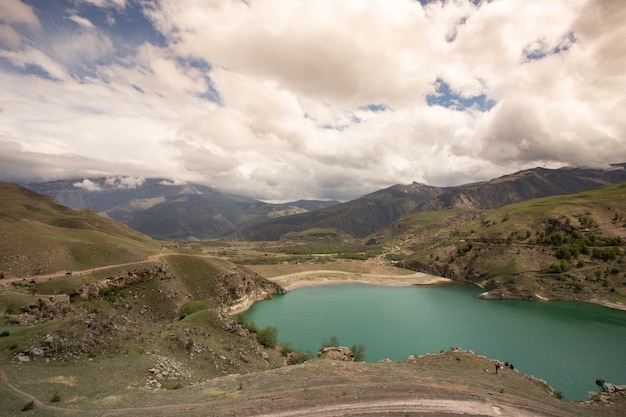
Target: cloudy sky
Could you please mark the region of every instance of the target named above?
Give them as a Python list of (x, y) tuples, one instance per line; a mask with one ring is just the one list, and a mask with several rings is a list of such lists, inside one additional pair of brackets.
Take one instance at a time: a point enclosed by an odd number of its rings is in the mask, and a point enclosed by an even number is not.
[(484, 180), (529, 167), (601, 166), (626, 160), (626, 9), (623, 0), (436, 0), (0, 0), (0, 180), (16, 182), (119, 175), (189, 180), (269, 201), (311, 198), (347, 200), (398, 183), (420, 182), (441, 186)]

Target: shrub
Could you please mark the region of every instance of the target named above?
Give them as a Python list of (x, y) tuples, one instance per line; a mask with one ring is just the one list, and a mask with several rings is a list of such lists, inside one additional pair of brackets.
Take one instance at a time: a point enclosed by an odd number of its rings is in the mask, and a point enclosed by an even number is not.
[(363, 361), (365, 357), (365, 353), (364, 353), (366, 349), (365, 345), (361, 344), (357, 344), (359, 345), (352, 345), (350, 349), (353, 355), (354, 355), (355, 361), (361, 362)]
[(61, 401), (61, 397), (59, 393), (57, 392), (58, 393), (54, 393), (50, 401), (51, 402), (59, 402)]
[(551, 274), (556, 274), (566, 272), (569, 270), (569, 264), (563, 258), (559, 263), (550, 265), (546, 271), (546, 273)]
[(179, 312), (179, 320), (182, 320), (184, 318), (197, 312), (209, 309), (209, 303), (204, 300), (198, 300), (194, 301), (190, 301), (185, 303), (180, 307)]
[(322, 349), (324, 348), (331, 347), (335, 347), (340, 346), (340, 344), (338, 338), (335, 336), (331, 336), (329, 340), (324, 339), (322, 343)]
[(292, 352), (289, 357), (288, 362), (289, 365), (293, 365), (302, 363), (310, 359), (310, 352), (306, 352), (297, 350), (297, 351)]
[(294, 350), (289, 342), (285, 342), (280, 345), (281, 350), (281, 354), (286, 357), (291, 353), (295, 351)]
[(29, 411), (33, 409), (34, 409), (35, 403), (34, 405), (34, 401), (30, 401), (23, 406), (21, 411)]
[(610, 246), (608, 247), (598, 248), (594, 248), (592, 253), (592, 257), (600, 259), (604, 261), (615, 259), (622, 254), (621, 249), (616, 246)]
[(460, 257), (464, 255), (468, 252), (473, 248), (473, 242), (472, 240), (468, 240), (465, 244), (458, 248), (456, 254)]
[(243, 327), (247, 329), (252, 332), (257, 333), (258, 329), (255, 323), (250, 321), (248, 316), (247, 313), (243, 312), (235, 317), (235, 321)]
[(273, 348), (277, 346), (277, 339), (278, 329), (275, 327), (269, 326), (265, 328), (257, 331), (257, 336), (260, 343), (266, 347)]
[(6, 330), (5, 330), (1, 332), (0, 333), (0, 337), (6, 337), (10, 336), (10, 332)]

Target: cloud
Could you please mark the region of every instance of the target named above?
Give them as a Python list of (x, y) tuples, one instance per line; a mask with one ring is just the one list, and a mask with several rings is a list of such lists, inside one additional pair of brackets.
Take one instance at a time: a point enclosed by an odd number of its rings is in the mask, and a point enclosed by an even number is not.
[(3, 0), (0, 4), (0, 21), (10, 24), (21, 24), (39, 27), (40, 25), (39, 20), (33, 11), (31, 7), (23, 3), (19, 0)]
[(417, 181), (443, 186), (483, 180), (533, 166), (602, 165), (626, 160), (626, 120), (616, 113), (626, 105), (626, 26), (626, 11), (620, 1), (598, 0), (534, 2), (519, 0), (473, 2), (468, 0), (421, 2), (409, 0), (300, 0), (239, 1), (167, 0), (140, 2), (105, 0), (59, 0), (57, 9), (31, 8), (15, 0), (0, 4), (0, 142), (10, 154), (0, 158), (1, 178), (82, 176), (97, 172), (100, 176), (161, 177), (191, 180), (263, 199), (282, 201), (300, 198), (350, 199), (393, 184)]
[(98, 184), (88, 179), (84, 179), (83, 181), (72, 184), (75, 187), (80, 188), (86, 191), (97, 192), (97, 191), (101, 191), (102, 189)]
[(68, 19), (85, 28), (92, 29), (96, 28), (95, 27), (89, 20), (80, 16), (76, 15), (73, 15), (68, 17)]
[(22, 44), (22, 39), (17, 29), (24, 26), (31, 29), (39, 30), (41, 26), (40, 22), (30, 6), (24, 4), (17, 0), (7, 0), (0, 3), (0, 46), (4, 45), (11, 49), (17, 48)]
[(77, 4), (83, 3), (90, 4), (102, 8), (113, 8), (124, 9), (126, 6), (127, 0), (74, 0)]

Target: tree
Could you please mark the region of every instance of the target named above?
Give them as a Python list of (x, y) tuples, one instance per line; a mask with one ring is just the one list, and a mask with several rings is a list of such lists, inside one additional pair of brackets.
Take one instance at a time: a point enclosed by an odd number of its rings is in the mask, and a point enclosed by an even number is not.
[(331, 336), (329, 340), (324, 339), (322, 343), (322, 348), (332, 347), (336, 347), (340, 346), (340, 344), (338, 338), (335, 336)]
[(350, 349), (352, 353), (354, 356), (354, 360), (359, 362), (363, 361), (365, 357), (365, 353), (364, 353), (366, 349), (365, 345), (359, 343), (358, 345), (352, 345)]

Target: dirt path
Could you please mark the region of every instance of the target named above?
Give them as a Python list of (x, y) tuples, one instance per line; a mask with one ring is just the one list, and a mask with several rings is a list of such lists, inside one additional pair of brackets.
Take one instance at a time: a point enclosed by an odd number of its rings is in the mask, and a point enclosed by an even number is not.
[[(536, 409), (531, 411), (518, 407), (493, 401), (471, 400), (411, 398), (401, 399), (389, 399), (369, 400), (356, 402), (350, 401), (328, 405), (321, 401), (303, 408), (260, 414), (249, 414), (242, 409), (244, 415), (262, 417), (302, 417), (306, 416), (329, 417), (336, 417), (350, 415), (378, 415), (394, 413), (417, 413), (417, 415), (439, 415), (434, 413), (442, 413), (446, 415), (467, 415), (495, 417), (499, 416), (540, 417), (548, 414), (538, 413)], [(18, 395), (28, 401), (32, 401), (36, 408), (66, 415), (90, 415), (113, 416), (148, 415), (158, 416), (203, 415), (211, 409), (211, 402), (191, 403), (179, 405), (168, 405), (131, 408), (105, 409), (98, 410), (82, 408), (69, 408), (45, 404), (37, 398), (19, 389), (10, 383), (4, 371), (0, 369), (0, 381)], [(228, 411), (237, 413), (238, 407), (235, 400)], [(279, 393), (265, 392), (266, 397), (280, 397)], [(280, 391), (285, 394), (284, 390)]]
[(336, 417), (350, 415), (380, 415), (394, 413), (418, 413), (418, 415), (437, 413), (479, 416), (513, 416), (524, 417), (539, 416), (536, 412), (529, 412), (525, 410), (507, 405), (500, 405), (483, 401), (431, 399), (407, 399), (406, 400), (384, 401), (337, 404), (326, 406), (321, 405), (316, 407), (285, 412), (259, 415), (258, 417), (292, 417), (303, 416)]
[[(147, 260), (110, 265), (77, 271), (71, 271), (71, 276), (87, 275), (99, 271), (110, 269), (139, 265), (153, 262), (168, 254), (162, 253), (151, 255)], [(0, 285), (5, 284), (9, 284), (14, 282), (29, 281), (33, 281), (37, 282), (66, 276), (66, 271), (58, 271), (53, 273), (29, 276), (5, 278), (0, 281)]]

